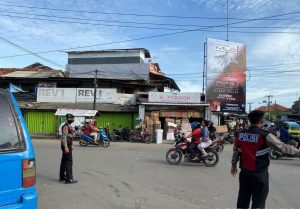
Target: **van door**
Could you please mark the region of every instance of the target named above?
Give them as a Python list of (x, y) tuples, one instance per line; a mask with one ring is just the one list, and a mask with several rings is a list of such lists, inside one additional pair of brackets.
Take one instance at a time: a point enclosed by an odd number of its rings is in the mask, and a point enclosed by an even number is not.
[(23, 136), (22, 137), (21, 127), (10, 96), (7, 91), (1, 90), (0, 93), (0, 170), (0, 206), (7, 205), (19, 202), (21, 198), (22, 193), (23, 181), (23, 160), (24, 156), (22, 154), (26, 149)]

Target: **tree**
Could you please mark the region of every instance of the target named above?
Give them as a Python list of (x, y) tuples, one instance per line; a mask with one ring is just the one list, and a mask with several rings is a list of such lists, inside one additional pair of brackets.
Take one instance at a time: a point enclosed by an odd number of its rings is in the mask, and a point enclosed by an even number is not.
[(296, 100), (292, 106), (292, 112), (295, 114), (300, 114), (300, 96), (299, 99), (297, 101)]

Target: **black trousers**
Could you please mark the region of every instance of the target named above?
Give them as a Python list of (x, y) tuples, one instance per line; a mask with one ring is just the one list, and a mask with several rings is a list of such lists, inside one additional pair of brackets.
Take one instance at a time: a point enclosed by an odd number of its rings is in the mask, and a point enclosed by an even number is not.
[(242, 169), (239, 176), (240, 186), (237, 205), (237, 209), (248, 209), (250, 205), (250, 201), (252, 197), (252, 209), (264, 209), (269, 190), (269, 175), (267, 170), (260, 172), (254, 172), (243, 170)]
[(73, 180), (73, 174), (72, 167), (73, 163), (72, 152), (72, 147), (68, 147), (69, 149), (69, 153), (65, 153), (64, 151), (64, 147), (65, 146), (61, 145), (62, 155), (60, 167), (60, 180), (66, 179), (66, 181)]
[(197, 145), (198, 144), (190, 143), (188, 148), (189, 152), (193, 158), (194, 157), (196, 156), (196, 154), (195, 150), (197, 146)]

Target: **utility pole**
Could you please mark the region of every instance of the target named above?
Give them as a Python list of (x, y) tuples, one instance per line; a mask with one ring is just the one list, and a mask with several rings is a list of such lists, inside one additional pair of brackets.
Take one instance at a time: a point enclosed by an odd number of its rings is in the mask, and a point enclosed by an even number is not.
[(97, 109), (96, 108), (96, 104), (97, 94), (97, 86), (98, 88), (97, 81), (97, 77), (98, 71), (96, 68), (95, 72), (94, 85), (94, 97), (93, 106), (93, 110)]
[(252, 106), (250, 106), (256, 102), (248, 102), (249, 106), (249, 114), (252, 110)]
[(268, 112), (268, 120), (272, 119), (271, 118), (270, 111), (270, 107), (272, 103), (271, 98), (274, 96), (272, 95), (266, 95), (267, 99), (268, 98), (267, 102)]
[(226, 27), (227, 31), (226, 29), (227, 35), (226, 41), (229, 41), (229, 27), (228, 29), (229, 25), (229, 0), (227, 0), (227, 19), (226, 17), (227, 22)]

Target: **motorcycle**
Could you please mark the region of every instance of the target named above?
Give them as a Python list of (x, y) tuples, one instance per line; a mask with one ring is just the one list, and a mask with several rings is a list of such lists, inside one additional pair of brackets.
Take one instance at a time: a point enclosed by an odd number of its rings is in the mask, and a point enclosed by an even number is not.
[(125, 141), (129, 141), (130, 139), (130, 134), (128, 128), (118, 128), (120, 129), (115, 129), (113, 130), (113, 134), (111, 134), (111, 137), (113, 141), (118, 142)]
[(186, 161), (193, 163), (202, 163), (206, 166), (208, 167), (212, 167), (216, 166), (219, 161), (219, 156), (217, 152), (211, 148), (211, 144), (209, 147), (205, 148), (206, 153), (207, 152), (208, 156), (204, 157), (202, 157), (202, 152), (201, 154), (200, 150), (196, 149), (196, 153), (198, 158), (198, 160), (192, 160), (192, 156), (191, 155), (188, 151), (188, 149), (190, 142), (188, 142), (186, 138), (182, 136), (181, 136), (177, 138), (176, 138), (174, 143), (174, 147), (168, 150), (166, 154), (166, 159), (169, 164), (174, 165), (178, 165), (182, 160), (183, 156)]
[(85, 147), (89, 145), (89, 144), (94, 145), (101, 146), (106, 148), (109, 147), (110, 143), (110, 141), (108, 137), (106, 136), (105, 132), (101, 129), (99, 129), (99, 139), (95, 140), (97, 141), (95, 142), (93, 137), (89, 136), (84, 130), (81, 133), (79, 143), (80, 146), (84, 146)]
[(274, 149), (270, 147), (269, 150), (269, 155), (270, 159), (275, 160), (277, 160), (283, 157), (287, 157), (291, 158), (293, 157), (292, 155), (288, 155)]
[(131, 132), (130, 137), (130, 142), (143, 142), (148, 144), (153, 142), (152, 141), (152, 140), (149, 133), (148, 132), (146, 128), (144, 129), (142, 130), (144, 131), (140, 131), (136, 130)]
[(218, 152), (222, 152), (224, 149), (224, 135), (218, 135), (220, 136), (216, 136), (218, 137), (213, 141), (211, 145), (211, 149), (212, 149)]

